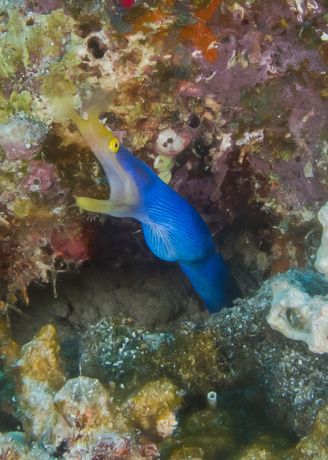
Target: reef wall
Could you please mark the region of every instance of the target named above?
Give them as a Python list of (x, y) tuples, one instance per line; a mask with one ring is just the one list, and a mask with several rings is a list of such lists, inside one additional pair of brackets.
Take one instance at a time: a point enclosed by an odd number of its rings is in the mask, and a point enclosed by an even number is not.
[[(326, 204), (328, 200), (327, 168), (328, 10), (324, 0), (163, 0), (133, 1), (87, 0), (0, 0), (0, 457), (9, 460), (65, 459), (69, 460), (166, 459), (303, 460), (328, 458), (327, 436), (328, 314)], [(105, 219), (80, 212), (75, 204), (74, 196), (108, 197), (109, 189), (102, 170), (72, 122), (59, 113), (69, 97), (82, 117), (92, 105), (99, 109), (101, 119), (127, 147), (196, 207), (210, 228), (219, 249), (228, 261), (245, 297), (237, 301), (233, 308), (208, 317), (178, 273), (156, 264), (145, 248), (136, 222)], [(88, 261), (98, 269), (85, 270), (69, 288), (58, 287), (57, 275), (78, 270)], [(35, 285), (52, 284), (53, 292), (44, 294), (33, 300)]]
[[(84, 110), (91, 104), (97, 104), (105, 121), (134, 153), (154, 167), (158, 174), (192, 202), (210, 225), (226, 258), (230, 260), (244, 292), (255, 287), (266, 277), (294, 266), (302, 267), (308, 264), (318, 237), (315, 213), (327, 199), (326, 163), (327, 149), (325, 122), (327, 115), (327, 43), (326, 34), (327, 12), (323, 2), (308, 0), (300, 2), (292, 0), (235, 2), (228, 0), (137, 2), (129, 9), (123, 3), (97, 0), (88, 2), (70, 1), (31, 2), (27, 1), (1, 2), (0, 123), (1, 162), (0, 167), (1, 244), (0, 249), (0, 268), (3, 297), (10, 306), (20, 297), (27, 301), (27, 286), (34, 280), (48, 281), (55, 278), (57, 271), (73, 267), (96, 255), (100, 221), (91, 222), (74, 207), (74, 196), (83, 192), (95, 197), (105, 197), (108, 191), (101, 169), (72, 125), (55, 116), (54, 98), (73, 95), (77, 109)], [(131, 239), (131, 227), (125, 236), (126, 246)]]

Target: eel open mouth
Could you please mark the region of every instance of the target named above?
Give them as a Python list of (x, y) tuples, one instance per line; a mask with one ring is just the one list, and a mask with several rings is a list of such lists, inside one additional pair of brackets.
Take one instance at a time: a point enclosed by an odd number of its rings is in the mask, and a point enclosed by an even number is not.
[(77, 198), (77, 204), (83, 209), (90, 211), (103, 213), (118, 217), (134, 217), (134, 213), (138, 200), (138, 190), (133, 177), (121, 166), (123, 165), (119, 162), (121, 146), (115, 154), (109, 148), (110, 141), (115, 137), (113, 133), (102, 124), (99, 120), (96, 112), (90, 112), (87, 120), (81, 117), (75, 112), (71, 112), (70, 117), (77, 126), (81, 134), (88, 144), (100, 163), (104, 171), (110, 186), (110, 196), (109, 200), (100, 200), (84, 197)]

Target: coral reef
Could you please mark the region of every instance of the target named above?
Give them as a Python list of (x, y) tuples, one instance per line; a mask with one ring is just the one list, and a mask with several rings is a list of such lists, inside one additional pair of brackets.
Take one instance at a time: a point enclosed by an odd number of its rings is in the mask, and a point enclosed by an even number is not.
[(65, 380), (61, 366), (59, 356), (59, 346), (57, 341), (56, 332), (53, 326), (49, 325), (42, 328), (37, 336), (23, 347), (21, 357), (18, 363), (20, 371), (20, 378), (21, 392), (19, 400), (19, 410), (24, 413), (24, 420), (23, 427), (33, 438), (38, 437), (43, 437), (45, 443), (51, 442), (52, 436), (49, 426), (55, 425), (57, 417), (54, 406), (53, 393), (58, 390)]
[[(254, 382), (259, 385), (264, 394), (266, 411), (273, 420), (300, 435), (305, 434), (311, 425), (319, 407), (327, 399), (327, 354), (320, 356), (310, 352), (302, 342), (293, 341), (272, 330), (267, 321), (273, 299), (272, 282), (283, 287), (287, 284), (302, 292), (315, 303), (318, 296), (327, 295), (328, 287), (321, 276), (313, 272), (291, 271), (265, 283), (255, 297), (238, 301), (235, 307), (213, 316), (200, 325), (186, 323), (173, 332), (169, 331), (157, 334), (131, 326), (128, 322), (102, 321), (97, 325), (90, 327), (83, 337), (82, 343), (80, 367), (83, 373), (92, 377), (99, 376), (107, 381), (113, 381), (120, 385), (123, 393), (133, 390), (137, 382), (142, 382), (146, 379), (161, 376), (169, 376), (181, 389), (205, 393), (214, 388), (224, 388)], [(317, 344), (320, 339), (320, 329), (315, 329), (314, 333), (319, 333), (319, 337), (312, 336)], [(298, 321), (296, 315), (289, 320)]]
[(24, 434), (20, 432), (14, 432), (6, 434), (0, 434), (0, 458), (8, 460), (51, 460), (51, 458), (44, 449), (40, 448), (37, 446), (30, 447), (26, 441)]
[(311, 297), (307, 293), (292, 286), (287, 282), (277, 281), (272, 285), (273, 293), (273, 297), (271, 309), (268, 317), (268, 321), (271, 327), (284, 334), (286, 337), (297, 340), (302, 340), (308, 344), (310, 351), (317, 353), (328, 353), (328, 297), (318, 296)]
[[(327, 342), (327, 262), (328, 140), (326, 131), (328, 86), (327, 6), (323, 0), (239, 0), (141, 1), (69, 0), (1, 0), (0, 11), (0, 458), (11, 460), (170, 459), (328, 459), (327, 434), (328, 371)], [(100, 118), (133, 153), (153, 167), (159, 176), (189, 200), (203, 216), (247, 297), (237, 301), (234, 307), (207, 318), (183, 281), (175, 282), (175, 273), (155, 268), (134, 223), (93, 218), (79, 212), (73, 196), (107, 197), (109, 192), (103, 172), (74, 126), (57, 109), (70, 97), (81, 115), (94, 105), (100, 109)], [(98, 265), (97, 271), (87, 271), (65, 291), (56, 280), (59, 273), (78, 269), (88, 259)], [(16, 322), (27, 325), (18, 345), (10, 334), (9, 319), (15, 320), (18, 306), (27, 314)], [(39, 299), (41, 309), (25, 308), (34, 292), (29, 286), (34, 283), (53, 283)], [(206, 405), (209, 391), (217, 394), (215, 406)], [(143, 313), (135, 312), (136, 305), (146, 304)], [(60, 298), (50, 301), (50, 291)], [(189, 321), (175, 324), (184, 315)], [(40, 328), (32, 341), (30, 332)], [(59, 333), (50, 321), (60, 325)]]
[(2, 123), (0, 127), (1, 128), (0, 135), (0, 144), (4, 150), (8, 160), (29, 160), (33, 158), (33, 156), (40, 152), (45, 136), (47, 133), (47, 126), (39, 123), (35, 120), (16, 116), (6, 123)]
[[(20, 420), (25, 437), (20, 433), (2, 434), (1, 454), (10, 452), (18, 458), (55, 458), (72, 459), (107, 458), (164, 459), (197, 458), (211, 460), (221, 456), (237, 460), (253, 458), (276, 459), (308, 459), (324, 457), (327, 448), (325, 436), (327, 425), (327, 354), (315, 354), (301, 341), (288, 339), (270, 327), (267, 320), (275, 293), (271, 287), (279, 285), (295, 289), (312, 299), (328, 294), (328, 284), (319, 273), (293, 270), (267, 281), (253, 298), (239, 300), (234, 307), (197, 322), (175, 325), (171, 330), (151, 331), (136, 326), (127, 319), (104, 320), (88, 329), (81, 337), (60, 343), (55, 329), (52, 325), (44, 326), (34, 338), (20, 349), (8, 336), (8, 329), (3, 329), (2, 354), (9, 359), (2, 365), (12, 382), (11, 393), (16, 401), (14, 406), (3, 406), (2, 410), (12, 414)], [(216, 394), (216, 404), (208, 405), (208, 390)], [(76, 349), (75, 358), (67, 355), (67, 347)], [(303, 439), (286, 434), (292, 431)]]

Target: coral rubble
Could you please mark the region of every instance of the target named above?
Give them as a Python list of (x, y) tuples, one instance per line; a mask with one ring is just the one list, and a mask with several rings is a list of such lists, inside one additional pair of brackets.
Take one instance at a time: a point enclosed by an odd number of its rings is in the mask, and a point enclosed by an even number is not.
[[(311, 459), (327, 450), (325, 435), (327, 427), (326, 415), (328, 362), (326, 353), (321, 355), (311, 352), (303, 342), (287, 338), (272, 329), (266, 320), (275, 294), (272, 289), (273, 284), (297, 288), (313, 300), (328, 293), (328, 285), (321, 276), (311, 271), (304, 272), (293, 270), (266, 282), (254, 297), (238, 301), (235, 306), (196, 323), (186, 323), (170, 329), (156, 332), (137, 327), (127, 320), (108, 319), (90, 327), (79, 340), (61, 346), (56, 331), (52, 325), (44, 326), (33, 340), (23, 346), (21, 350), (10, 340), (4, 328), (2, 354), (9, 357), (3, 369), (11, 370), (11, 392), (17, 401), (14, 407), (3, 406), (1, 410), (10, 411), (20, 420), (25, 434), (3, 434), (2, 452), (16, 452), (23, 458), (39, 458), (88, 459), (103, 455), (129, 459), (149, 458), (178, 459), (193, 455), (205, 460), (214, 459), (219, 455), (235, 459), (263, 458), (268, 459)], [(68, 356), (64, 348), (68, 346), (77, 348), (75, 369), (66, 374)], [(214, 389), (217, 396), (216, 405), (207, 405), (207, 392)], [(196, 397), (204, 402), (194, 408), (190, 403)], [(292, 432), (300, 438), (288, 436), (286, 432)]]
[[(17, 405), (17, 417), (21, 419), (26, 436), (21, 433), (1, 434), (0, 457), (17, 459), (46, 459), (55, 458), (74, 459), (105, 458), (143, 458), (154, 459), (157, 455), (156, 445), (138, 438), (138, 433), (130, 421), (130, 417), (142, 417), (143, 406), (138, 409), (137, 401), (128, 400), (123, 406), (129, 407), (129, 415), (123, 415), (124, 409), (114, 403), (109, 389), (104, 387), (98, 380), (83, 376), (67, 379), (62, 369), (57, 335), (53, 326), (49, 325), (42, 328), (32, 341), (24, 345), (16, 363), (20, 371), (15, 377)], [(176, 388), (168, 380), (156, 389), (156, 382), (145, 387), (144, 404), (157, 405), (158, 414), (156, 419), (159, 433), (164, 437), (170, 435), (166, 430), (165, 420), (170, 420), (169, 413), (161, 410), (172, 411), (178, 409), (179, 396), (175, 396)], [(142, 426), (147, 432), (152, 425)], [(8, 342), (7, 347), (9, 353), (11, 346)], [(141, 399), (143, 390), (139, 392)], [(146, 391), (150, 391), (149, 398)], [(148, 452), (147, 456), (142, 454)]]

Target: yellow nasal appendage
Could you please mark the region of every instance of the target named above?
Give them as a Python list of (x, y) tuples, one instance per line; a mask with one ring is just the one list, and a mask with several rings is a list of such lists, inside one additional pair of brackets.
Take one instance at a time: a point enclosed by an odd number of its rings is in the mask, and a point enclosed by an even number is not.
[(112, 206), (109, 200), (101, 200), (85, 197), (76, 197), (76, 204), (82, 209), (86, 211), (105, 214), (109, 214), (111, 209), (112, 209)]

